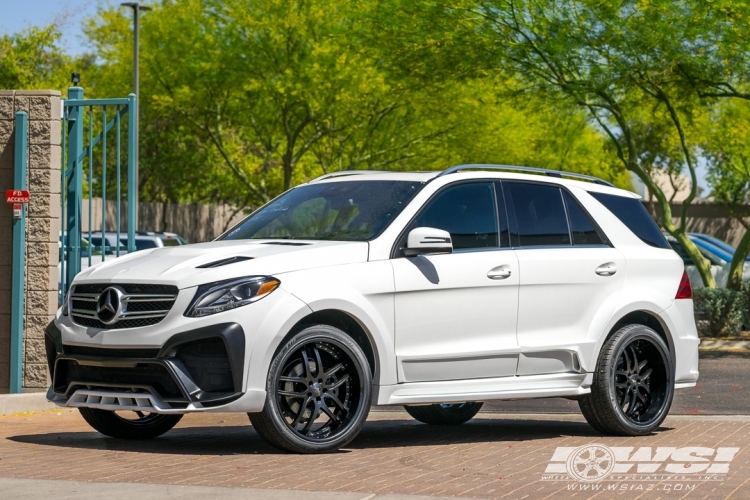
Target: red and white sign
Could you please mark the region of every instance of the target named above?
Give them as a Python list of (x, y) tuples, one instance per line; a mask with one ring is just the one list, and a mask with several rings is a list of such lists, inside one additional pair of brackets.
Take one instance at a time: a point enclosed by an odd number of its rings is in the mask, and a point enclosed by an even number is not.
[(15, 204), (19, 203), (24, 204), (29, 204), (30, 196), (28, 190), (6, 190), (6, 203), (11, 203)]

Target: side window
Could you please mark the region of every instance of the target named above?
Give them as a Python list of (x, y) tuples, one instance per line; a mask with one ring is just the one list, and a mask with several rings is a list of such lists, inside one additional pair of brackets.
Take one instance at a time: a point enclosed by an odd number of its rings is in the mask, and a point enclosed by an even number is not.
[(506, 204), (510, 205), (509, 212), (514, 212), (516, 225), (515, 234), (511, 237), (520, 246), (556, 246), (571, 245), (570, 235), (561, 190), (554, 186), (529, 183), (503, 182), (506, 199)]
[(452, 242), (454, 249), (494, 248), (498, 247), (498, 225), (493, 184), (489, 182), (459, 184), (445, 189), (434, 197), (419, 215), (411, 227), (432, 227), (447, 231), (451, 234)]
[(570, 225), (571, 233), (574, 245), (601, 245), (605, 243), (598, 233), (588, 216), (568, 192), (563, 191), (563, 195)]

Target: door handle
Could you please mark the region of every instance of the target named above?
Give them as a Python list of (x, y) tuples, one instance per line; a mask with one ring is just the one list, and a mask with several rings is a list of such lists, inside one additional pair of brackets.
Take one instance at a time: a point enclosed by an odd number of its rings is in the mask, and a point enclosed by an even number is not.
[(486, 276), (490, 279), (497, 280), (501, 280), (506, 279), (510, 277), (512, 273), (510, 267), (507, 265), (501, 265), (490, 270)]
[(615, 274), (617, 270), (615, 263), (610, 262), (601, 265), (597, 267), (595, 271), (597, 275), (604, 276), (611, 276)]

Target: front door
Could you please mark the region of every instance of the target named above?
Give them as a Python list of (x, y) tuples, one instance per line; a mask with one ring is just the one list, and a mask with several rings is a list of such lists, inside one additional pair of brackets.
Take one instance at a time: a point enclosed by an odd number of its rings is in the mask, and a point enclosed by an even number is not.
[(516, 256), (510, 245), (504, 210), (498, 211), (494, 184), (490, 182), (467, 182), (449, 186), (438, 192), (426, 206), (407, 230), (417, 227), (432, 227), (449, 231), (454, 247), (452, 254), (392, 258), (395, 281), (395, 343), (400, 382), (443, 381), (508, 376), (515, 375), (517, 359), (516, 322), (519, 276)]

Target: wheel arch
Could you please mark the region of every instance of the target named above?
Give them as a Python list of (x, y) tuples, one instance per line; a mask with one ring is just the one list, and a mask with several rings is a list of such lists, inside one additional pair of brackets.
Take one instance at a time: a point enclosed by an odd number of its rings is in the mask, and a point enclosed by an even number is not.
[(622, 327), (631, 324), (639, 324), (652, 329), (662, 338), (668, 347), (670, 356), (673, 362), (673, 367), (676, 363), (675, 352), (675, 343), (672, 337), (672, 333), (664, 320), (659, 314), (647, 309), (637, 309), (624, 314), (616, 320), (602, 340), (596, 351), (597, 359), (602, 347), (611, 336)]
[(362, 349), (367, 359), (374, 384), (379, 380), (381, 369), (377, 345), (368, 329), (354, 316), (344, 311), (337, 309), (326, 309), (315, 311), (298, 320), (278, 344), (274, 353), (274, 357), (287, 341), (297, 333), (310, 325), (323, 324), (338, 328), (351, 337)]

